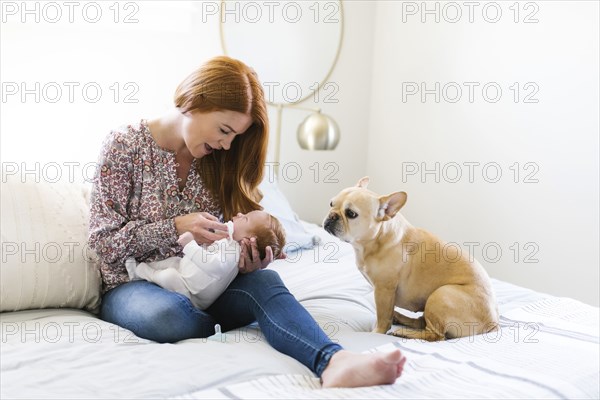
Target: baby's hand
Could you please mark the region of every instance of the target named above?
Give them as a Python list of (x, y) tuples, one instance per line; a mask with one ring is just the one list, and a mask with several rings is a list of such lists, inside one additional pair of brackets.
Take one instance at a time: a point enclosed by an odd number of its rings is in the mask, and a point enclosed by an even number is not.
[(184, 232), (183, 234), (179, 236), (178, 241), (179, 244), (183, 247), (184, 247), (195, 238), (191, 232)]

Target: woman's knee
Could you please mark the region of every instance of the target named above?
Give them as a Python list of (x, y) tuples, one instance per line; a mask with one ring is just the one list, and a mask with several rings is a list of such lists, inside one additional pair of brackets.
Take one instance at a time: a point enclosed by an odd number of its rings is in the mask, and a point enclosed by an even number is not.
[(257, 279), (266, 284), (275, 285), (283, 285), (283, 281), (281, 279), (280, 275), (275, 271), (271, 269), (262, 269), (258, 270), (251, 274)]
[(245, 274), (239, 274), (228, 288), (234, 291), (243, 292), (250, 296), (259, 303), (262, 303), (280, 295), (290, 295), (289, 291), (281, 279), (278, 273), (272, 270), (264, 269)]
[(268, 269), (262, 269), (246, 274), (242, 274), (238, 275), (238, 284), (246, 289), (251, 289), (255, 288), (264, 290), (270, 288), (282, 288), (287, 290), (279, 275), (276, 271)]

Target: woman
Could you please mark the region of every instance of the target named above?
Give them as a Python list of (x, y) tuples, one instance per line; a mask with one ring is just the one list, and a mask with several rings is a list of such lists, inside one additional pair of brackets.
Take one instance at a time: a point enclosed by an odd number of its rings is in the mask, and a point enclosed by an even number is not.
[[(239, 212), (244, 213), (260, 209), (258, 186), (261, 180), (267, 151), (268, 131), (267, 111), (263, 91), (255, 73), (242, 62), (226, 57), (217, 57), (204, 64), (181, 83), (175, 92), (175, 108), (165, 115), (111, 132), (104, 142), (100, 157), (100, 170), (93, 189), (90, 218), (90, 246), (99, 255), (103, 284), (102, 319), (129, 329), (138, 336), (159, 342), (170, 342), (213, 335), (217, 322), (225, 332), (257, 321), (268, 341), (274, 348), (300, 361), (321, 378), (324, 387), (351, 387), (392, 383), (400, 376), (405, 360), (399, 351), (383, 354), (354, 354), (332, 342), (308, 313), (289, 292), (275, 271), (263, 269), (272, 261), (272, 250), (267, 247), (265, 259), (260, 260), (254, 239), (243, 241), (238, 275), (224, 293), (205, 311), (194, 308), (188, 298), (146, 281), (129, 281), (125, 265), (128, 256), (147, 262), (181, 255), (181, 248), (177, 243), (177, 237), (188, 230), (198, 243), (211, 243), (227, 236), (227, 229), (217, 216), (227, 221)], [(303, 329), (291, 331), (285, 328), (292, 326)]]

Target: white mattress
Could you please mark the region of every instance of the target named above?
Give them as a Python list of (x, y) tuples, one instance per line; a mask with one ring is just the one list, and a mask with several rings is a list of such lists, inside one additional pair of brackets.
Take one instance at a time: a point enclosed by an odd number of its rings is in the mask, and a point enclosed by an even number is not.
[(192, 339), (173, 344), (158, 344), (135, 337), (130, 332), (107, 323), (84, 311), (67, 309), (25, 311), (1, 314), (2, 335), (0, 365), (2, 370), (0, 398), (329, 398), (486, 398), (599, 398), (599, 309), (574, 300), (546, 295), (493, 279), (502, 319), (502, 328), (497, 338), (480, 336), (442, 342), (430, 343), (370, 333), (375, 318), (371, 288), (356, 269), (352, 249), (316, 226), (305, 224), (322, 238), (322, 245), (313, 250), (305, 250), (285, 261), (276, 261), (271, 267), (279, 272), (288, 287), (332, 338), (353, 351), (377, 351), (400, 347), (409, 359), (404, 374), (394, 385), (363, 389), (320, 389), (318, 381), (308, 369), (296, 361), (273, 350), (255, 328), (242, 329), (204, 339)]

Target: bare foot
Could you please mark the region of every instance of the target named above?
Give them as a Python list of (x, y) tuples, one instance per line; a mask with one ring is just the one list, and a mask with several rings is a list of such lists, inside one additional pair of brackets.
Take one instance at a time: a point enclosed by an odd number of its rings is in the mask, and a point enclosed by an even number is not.
[(388, 353), (359, 354), (344, 350), (340, 350), (332, 356), (328, 365), (325, 369), (321, 377), (324, 388), (333, 387), (360, 387), (387, 384), (392, 384), (401, 375), (406, 359), (398, 349)]
[(190, 232), (184, 232), (183, 234), (179, 236), (178, 241), (179, 244), (184, 247), (190, 242), (193, 240), (194, 240), (193, 234)]

